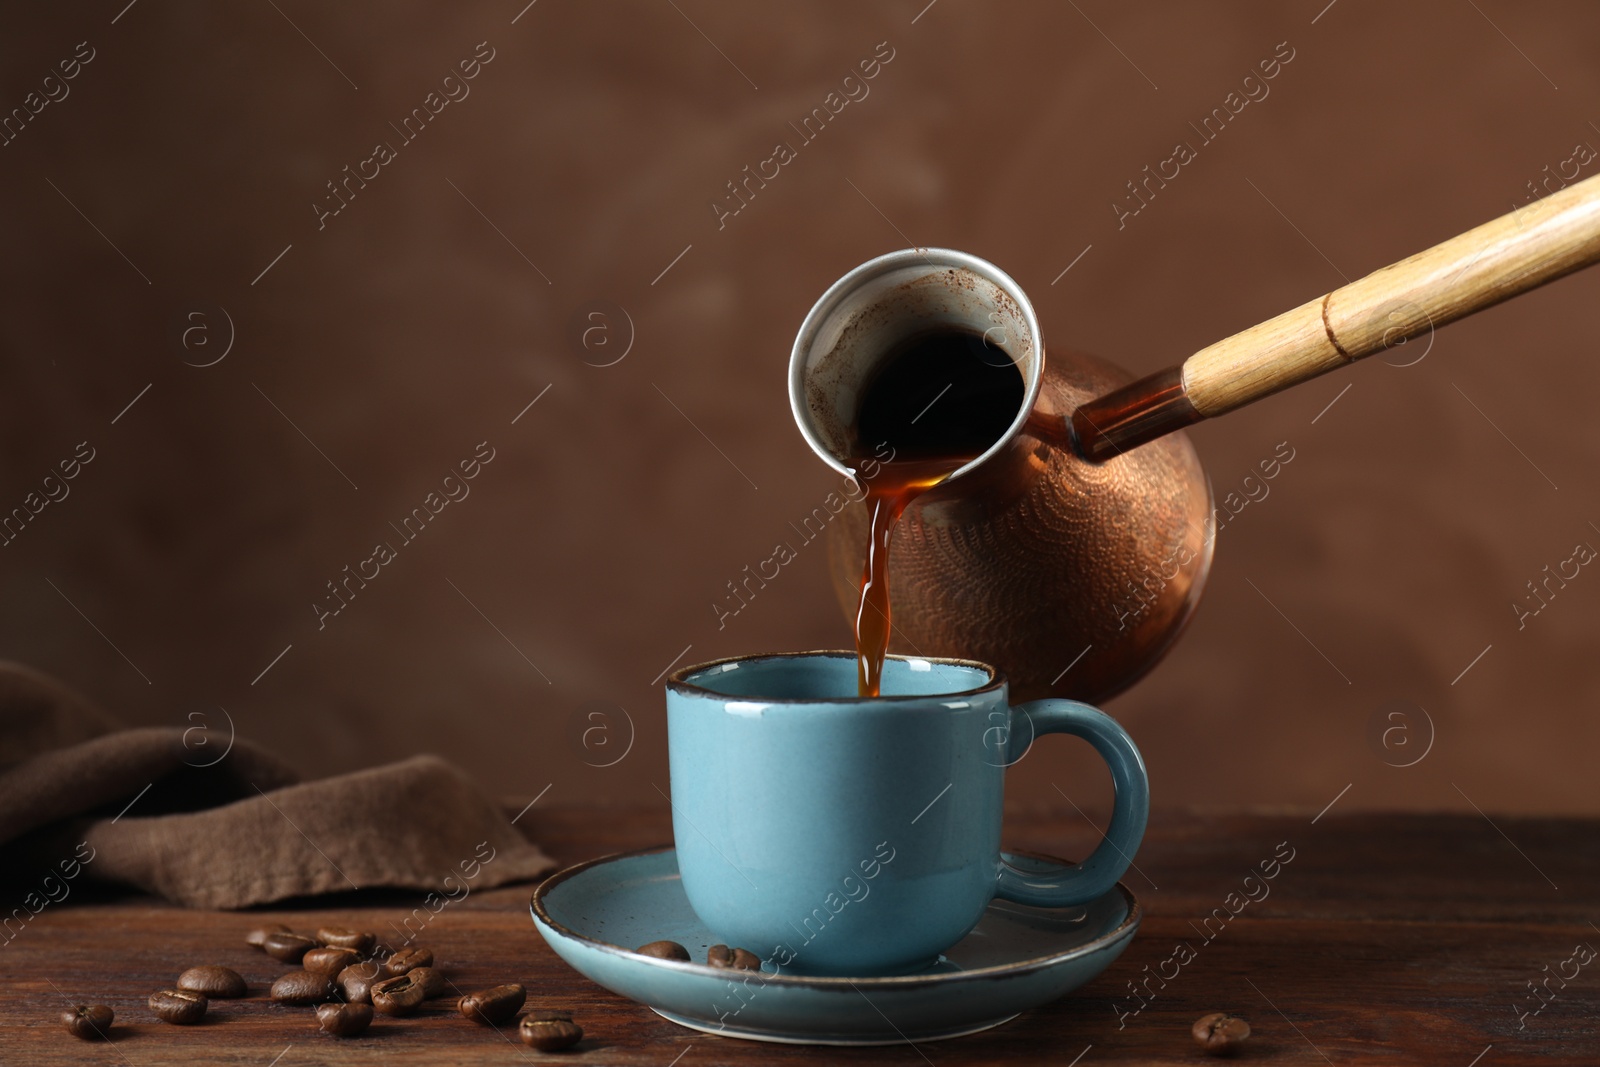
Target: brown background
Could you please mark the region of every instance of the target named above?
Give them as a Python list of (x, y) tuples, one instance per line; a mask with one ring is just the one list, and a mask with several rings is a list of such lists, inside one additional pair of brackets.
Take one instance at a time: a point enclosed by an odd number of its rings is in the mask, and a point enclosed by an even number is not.
[[(97, 56), (0, 156), (4, 257), (1, 511), (15, 506), (84, 439), (98, 455), (0, 556), (0, 652), (71, 680), (130, 723), (231, 722), (315, 774), (432, 750), (468, 766), (493, 792), (654, 802), (667, 784), (659, 674), (671, 661), (846, 643), (818, 545), (719, 633), (711, 602), (834, 486), (789, 419), (783, 371), (795, 328), (815, 297), (848, 267), (909, 242), (969, 249), (1008, 270), (1034, 298), (1048, 340), (1112, 357), (1140, 373), (1506, 210), (1581, 143), (1600, 147), (1600, 10), (1585, 4), (1295, 2), (1212, 7), (898, 2), (789, 7), (705, 3), (392, 5), (328, 8), (299, 1), (231, 6), (112, 2), (9, 13), (0, 43), (0, 108), (11, 109), (85, 39)], [(1296, 458), (1221, 535), (1209, 594), (1184, 641), (1154, 675), (1110, 706), (1147, 753), (1158, 804), (1302, 806), (1389, 807), (1600, 813), (1594, 770), (1600, 577), (1585, 571), (1520, 633), (1510, 603), (1542, 568), (1599, 539), (1594, 339), (1600, 275), (1576, 276), (1442, 332), (1421, 362), (1399, 369), (1378, 358), (1194, 431), (1219, 497), (1287, 440)], [(319, 632), (311, 604), (484, 439), (496, 459), (351, 605)], [(709, 203), (885, 40), (893, 62), (722, 231)], [(354, 166), (482, 40), (495, 52), (478, 77), (321, 232), (312, 205), (346, 164)], [(1110, 203), (1286, 40), (1295, 59), (1120, 232)], [(1013, 772), (1013, 798), (1105, 808), (1103, 773), (1070, 746), (1050, 744)], [(629, 330), (612, 312), (609, 350), (584, 350), (572, 325), (605, 299), (625, 309), (635, 336), (625, 360), (602, 368)], [(1372, 740), (1371, 717), (1398, 699), (1426, 708), (1434, 736), (1415, 709), (1388, 749)]]

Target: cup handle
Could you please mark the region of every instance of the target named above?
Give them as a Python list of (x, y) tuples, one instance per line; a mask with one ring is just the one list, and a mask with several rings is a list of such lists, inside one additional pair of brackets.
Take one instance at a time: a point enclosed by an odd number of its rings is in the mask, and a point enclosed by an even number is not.
[[(1062, 907), (1086, 903), (1108, 892), (1127, 869), (1142, 840), (1149, 812), (1148, 781), (1142, 757), (1129, 735), (1115, 720), (1090, 705), (1065, 699), (1046, 698), (1013, 707), (1007, 765), (1021, 758), (1036, 736), (1051, 733), (1071, 734), (1089, 741), (1108, 764), (1115, 788), (1114, 812), (1104, 838), (1088, 858), (1076, 866), (1047, 870), (1023, 870), (1001, 858), (995, 895), (1002, 899), (1043, 907)], [(1028, 720), (1033, 728), (1025, 739), (1016, 728), (1018, 716)]]

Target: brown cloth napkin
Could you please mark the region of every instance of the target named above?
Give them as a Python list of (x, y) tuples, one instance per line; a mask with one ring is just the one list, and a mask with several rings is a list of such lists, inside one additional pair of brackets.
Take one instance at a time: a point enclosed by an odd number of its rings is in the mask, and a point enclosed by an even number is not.
[(294, 897), (380, 887), (459, 892), (533, 878), (553, 865), (457, 767), (435, 756), (421, 755), (393, 764), (306, 783), (275, 756), (223, 730), (152, 728), (118, 730), (109, 718), (67, 687), (29, 668), (0, 661), (0, 869), (26, 883), (60, 871), (133, 886), (194, 907), (236, 908)]

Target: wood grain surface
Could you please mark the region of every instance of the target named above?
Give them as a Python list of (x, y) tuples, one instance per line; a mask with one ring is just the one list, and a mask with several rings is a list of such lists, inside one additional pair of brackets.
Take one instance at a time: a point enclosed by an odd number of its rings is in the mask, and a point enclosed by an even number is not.
[[(363, 1038), (341, 1041), (317, 1033), (311, 1009), (273, 1005), (264, 992), (284, 967), (243, 944), (245, 930), (265, 919), (308, 931), (328, 922), (368, 928), (386, 936), (419, 902), (408, 895), (363, 893), (247, 913), (190, 912), (144, 898), (73, 899), (46, 908), (0, 951), (0, 1064), (230, 1064), (281, 1067), (315, 1063), (476, 1064), (552, 1062), (697, 1066), (772, 1063), (994, 1064), (1204, 1063), (1187, 1032), (1198, 1016), (1217, 1009), (1244, 1015), (1255, 1030), (1238, 1062), (1297, 1064), (1593, 1064), (1600, 1056), (1600, 968), (1590, 963), (1568, 981), (1552, 977), (1541, 1012), (1527, 985), (1571, 970), (1576, 945), (1600, 946), (1600, 858), (1593, 821), (1327, 812), (1185, 814), (1157, 818), (1126, 882), (1148, 907), (1148, 918), (1132, 946), (1106, 974), (1073, 994), (986, 1034), (910, 1047), (827, 1049), (758, 1044), (686, 1031), (574, 974), (544, 945), (527, 916), (527, 885), (472, 894), (438, 913), (420, 936), (461, 991), (517, 980), (529, 988), (529, 1006), (569, 1008), (585, 1028), (585, 1041), (572, 1053), (542, 1054), (455, 1015), (452, 996), (405, 1020), (379, 1018)], [(667, 841), (671, 824), (665, 811), (591, 808), (529, 812), (522, 825), (563, 862)], [(233, 966), (250, 982), (249, 999), (215, 1002), (203, 1024), (183, 1029), (155, 1021), (145, 998), (200, 962)], [(1017, 847), (1077, 855), (1093, 844), (1098, 832), (1074, 812), (1037, 809), (1011, 812), (1007, 839)], [(79, 1002), (105, 1002), (117, 1011), (113, 1042), (89, 1044), (70, 1038), (56, 1019), (62, 1009)], [(1261, 895), (1261, 882), (1244, 883), (1262, 862), (1291, 852), (1262, 899), (1248, 903), (1208, 941), (1201, 925), (1235, 893)], [(1127, 985), (1159, 971), (1181, 941), (1195, 954), (1140, 1010)]]

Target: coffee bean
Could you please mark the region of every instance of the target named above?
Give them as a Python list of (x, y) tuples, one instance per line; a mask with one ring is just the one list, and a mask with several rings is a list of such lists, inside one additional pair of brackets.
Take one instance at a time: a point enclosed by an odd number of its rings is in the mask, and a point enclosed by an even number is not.
[(336, 975), (349, 965), (358, 961), (359, 955), (354, 949), (342, 947), (318, 947), (306, 952), (301, 961), (302, 968), (311, 972), (331, 976)]
[(504, 984), (490, 989), (469, 993), (458, 1000), (458, 1010), (463, 1017), (488, 1025), (496, 1026), (515, 1017), (525, 1003), (526, 991), (521, 984)]
[(346, 1001), (353, 1003), (371, 1003), (370, 989), (382, 976), (382, 963), (376, 960), (368, 960), (352, 964), (341, 970), (335, 980)]
[(370, 987), (371, 1000), (375, 1010), (385, 1015), (402, 1016), (412, 1014), (424, 1000), (443, 994), (446, 983), (442, 973), (430, 967), (418, 967), (403, 974), (384, 979)]
[(267, 923), (253, 929), (246, 935), (246, 943), (251, 946), (260, 949), (264, 947), (264, 943), (270, 935), (282, 933), (291, 933), (290, 928), (280, 923)]
[(408, 947), (393, 953), (385, 962), (385, 973), (391, 976), (398, 976), (418, 967), (431, 966), (434, 961), (433, 953), (429, 949), (417, 947)]
[(1229, 1055), (1236, 1051), (1242, 1042), (1249, 1037), (1251, 1030), (1247, 1020), (1227, 1013), (1212, 1013), (1199, 1018), (1190, 1029), (1196, 1043), (1209, 1055)]
[[(421, 988), (405, 980), (405, 976), (396, 976), (374, 985), (370, 991), (372, 1007), (378, 1012), (387, 1015), (399, 1017), (406, 1016), (414, 1013), (424, 1000)], [(391, 987), (390, 983), (399, 983)]]
[(60, 1017), (67, 1031), (80, 1039), (89, 1040), (106, 1039), (109, 1035), (114, 1016), (112, 1009), (104, 1005), (80, 1005), (75, 1006), (72, 1010), (63, 1012)]
[(177, 989), (198, 993), (212, 999), (231, 999), (244, 997), (247, 993), (246, 981), (237, 972), (222, 966), (207, 965), (189, 968), (180, 975), (177, 981)]
[(272, 984), (269, 995), (276, 1002), (294, 1004), (310, 1004), (334, 999), (333, 984), (329, 976), (311, 973), (302, 969), (290, 971), (281, 976)]
[(524, 1043), (537, 1050), (544, 1051), (554, 1051), (567, 1048), (582, 1040), (583, 1032), (582, 1027), (573, 1022), (570, 1013), (565, 1011), (552, 1010), (530, 1012), (522, 1018), (519, 1027), (519, 1035)]
[(337, 927), (320, 927), (316, 933), (316, 941), (325, 946), (352, 949), (363, 955), (370, 953), (375, 943), (375, 936), (371, 932)]
[(731, 948), (721, 944), (709, 947), (707, 961), (710, 966), (721, 969), (735, 969), (759, 971), (761, 960), (752, 953), (742, 948)]
[(339, 1037), (352, 1037), (360, 1035), (368, 1028), (373, 1017), (373, 1009), (370, 1004), (362, 1003), (343, 1004), (331, 1003), (318, 1006), (316, 1013), (319, 1027), (323, 1032)]
[(692, 959), (687, 949), (679, 943), (668, 940), (659, 940), (641, 946), (634, 951), (640, 954), (656, 958), (688, 962)]
[(151, 1010), (162, 1021), (178, 1025), (188, 1025), (196, 1023), (205, 1015), (208, 1005), (207, 997), (197, 992), (178, 989), (161, 990), (150, 996), (148, 1003)]
[(266, 935), (261, 947), (270, 956), (282, 962), (291, 963), (299, 963), (308, 951), (318, 946), (313, 939), (289, 932), (275, 932)]
[(447, 989), (448, 983), (442, 971), (432, 967), (417, 967), (407, 973), (404, 977), (409, 977), (423, 989), (424, 999), (431, 999), (444, 995)]

